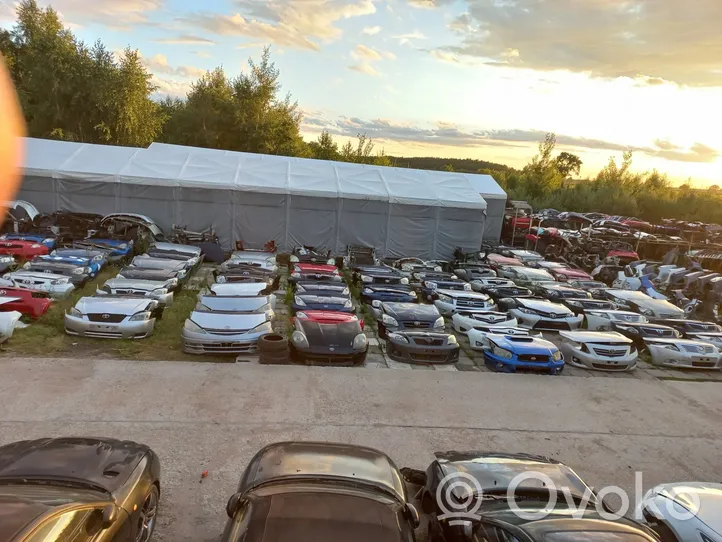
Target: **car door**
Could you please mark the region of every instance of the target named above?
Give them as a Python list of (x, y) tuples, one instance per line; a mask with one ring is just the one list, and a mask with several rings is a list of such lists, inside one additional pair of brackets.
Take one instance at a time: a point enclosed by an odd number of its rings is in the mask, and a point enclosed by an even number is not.
[(130, 542), (130, 530), (127, 524), (127, 516), (122, 510), (118, 509), (118, 516), (115, 522), (108, 528), (103, 528), (103, 515), (106, 502), (101, 506), (78, 506), (54, 515), (45, 521), (24, 538), (22, 542)]

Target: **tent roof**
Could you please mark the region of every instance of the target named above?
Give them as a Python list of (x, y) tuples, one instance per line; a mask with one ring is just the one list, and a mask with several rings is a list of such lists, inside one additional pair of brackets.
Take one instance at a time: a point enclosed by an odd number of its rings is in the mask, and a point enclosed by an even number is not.
[(507, 197), (491, 176), (387, 167), (188, 147), (153, 142), (148, 149), (86, 144), (27, 138), (24, 169), (26, 175), (70, 179), (203, 188), (233, 189), (247, 192), (279, 193), (317, 197), (338, 197), (379, 201), (404, 204), (476, 209), (485, 210), (486, 204), (482, 196)]

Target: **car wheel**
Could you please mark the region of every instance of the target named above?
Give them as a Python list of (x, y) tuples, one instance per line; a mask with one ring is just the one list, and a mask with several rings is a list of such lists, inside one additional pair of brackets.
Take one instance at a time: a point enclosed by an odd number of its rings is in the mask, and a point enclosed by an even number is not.
[(134, 542), (148, 542), (151, 538), (156, 524), (156, 520), (159, 498), (159, 491), (157, 486), (153, 485), (144, 500), (138, 517), (137, 534)]
[(288, 348), (288, 339), (280, 334), (273, 333), (261, 336), (258, 340), (258, 348), (260, 352), (285, 352)]

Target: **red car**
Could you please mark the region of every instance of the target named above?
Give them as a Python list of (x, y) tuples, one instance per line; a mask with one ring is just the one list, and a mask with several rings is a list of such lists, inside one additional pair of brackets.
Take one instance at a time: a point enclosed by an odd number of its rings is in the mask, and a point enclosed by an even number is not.
[(619, 258), (620, 264), (625, 265), (632, 262), (640, 259), (638, 254), (634, 250), (630, 250), (612, 249), (607, 254), (607, 258), (615, 257)]
[(48, 247), (34, 241), (10, 240), (0, 241), (0, 255), (12, 255), (24, 259), (29, 260), (38, 255), (46, 255), (50, 252)]
[(314, 274), (312, 273), (327, 274), (331, 273), (334, 274), (338, 274), (338, 269), (335, 265), (319, 264), (297, 263), (293, 265), (297, 271), (304, 274)]
[(591, 276), (587, 273), (583, 271), (578, 269), (566, 268), (551, 268), (546, 270), (553, 275), (558, 282), (566, 282), (570, 280), (593, 280)]
[[(295, 318), (309, 320), (321, 324), (336, 324), (358, 320), (357, 316), (353, 314), (330, 311), (309, 310), (307, 311), (301, 311), (296, 314)], [(364, 320), (360, 320), (361, 329), (364, 329)], [(296, 322), (293, 318), (292, 322)]]
[(0, 287), (0, 302), (7, 298), (7, 302), (0, 304), (0, 311), (5, 312), (17, 311), (24, 315), (28, 315), (35, 319), (46, 313), (50, 307), (52, 302), (44, 293), (20, 288), (10, 287)]
[(523, 266), (522, 261), (515, 258), (508, 257), (495, 253), (490, 253), (486, 258), (489, 266), (495, 269), (501, 266)]

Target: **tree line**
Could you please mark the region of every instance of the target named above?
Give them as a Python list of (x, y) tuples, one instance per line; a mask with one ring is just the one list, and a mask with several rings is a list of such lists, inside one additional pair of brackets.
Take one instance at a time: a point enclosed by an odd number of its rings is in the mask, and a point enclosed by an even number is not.
[(22, 0), (17, 8), (17, 18), (12, 30), (0, 29), (0, 47), (17, 90), (31, 137), (112, 145), (145, 147), (154, 141), (236, 151), (293, 156), (377, 165), (491, 174), (513, 199), (526, 199), (536, 208), (552, 207), (559, 210), (598, 211), (639, 217), (655, 221), (665, 216), (722, 223), (722, 194), (714, 187), (709, 190), (695, 190), (688, 184), (674, 189), (664, 174), (631, 172), (632, 156), (627, 152), (619, 165), (614, 159), (593, 178), (570, 182), (579, 173), (582, 163), (578, 156), (565, 152), (554, 155), (556, 140), (552, 133), (539, 145), (539, 154), (521, 169), (473, 159), (407, 158), (389, 156), (364, 134), (340, 146), (327, 130), (314, 141), (306, 142), (299, 133), (303, 114), (290, 94), (282, 94), (277, 70), (266, 47), (257, 63), (249, 59), (249, 70), (231, 78), (220, 67), (205, 74), (193, 83), (185, 99), (167, 98), (159, 101), (152, 99), (157, 89), (137, 50), (127, 48), (117, 57), (99, 41), (88, 47), (63, 25), (53, 8), (40, 8), (35, 0)]

